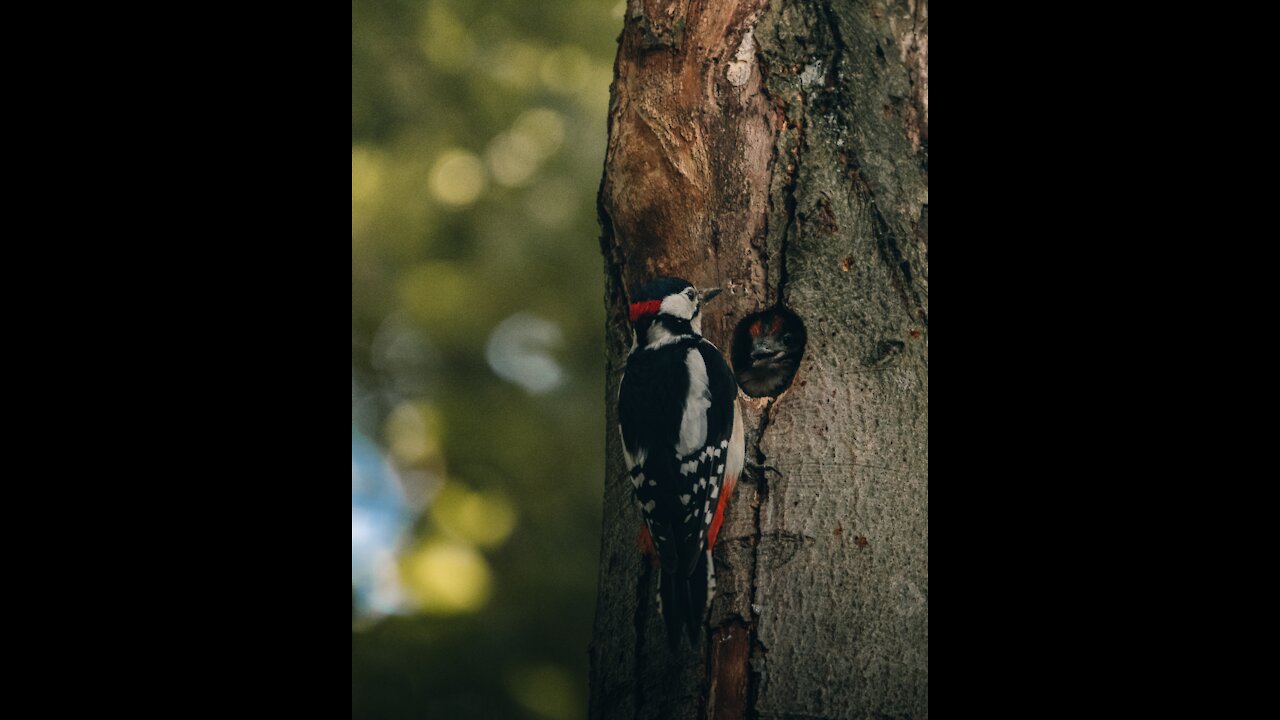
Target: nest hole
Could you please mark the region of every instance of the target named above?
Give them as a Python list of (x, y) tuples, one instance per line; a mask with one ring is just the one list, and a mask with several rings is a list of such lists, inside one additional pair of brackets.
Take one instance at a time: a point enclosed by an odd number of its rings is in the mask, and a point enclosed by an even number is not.
[(805, 327), (798, 315), (780, 304), (746, 316), (737, 324), (732, 341), (731, 360), (736, 380), (745, 393), (752, 397), (776, 397), (790, 386), (804, 356), (807, 338)]

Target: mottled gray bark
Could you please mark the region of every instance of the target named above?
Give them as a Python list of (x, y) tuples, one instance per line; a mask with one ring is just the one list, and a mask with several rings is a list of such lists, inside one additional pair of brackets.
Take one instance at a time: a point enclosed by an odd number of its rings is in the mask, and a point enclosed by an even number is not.
[[(609, 426), (599, 598), (591, 654), (591, 718), (927, 718), (927, 512), (928, 190), (927, 3), (823, 0), (630, 0), (615, 70), (608, 153), (600, 197), (608, 302), (606, 406)], [(662, 273), (728, 289), (705, 320), (706, 335), (727, 354), (734, 325), (745, 315), (780, 302), (799, 314), (809, 330), (806, 356), (791, 387), (776, 399), (740, 400), (748, 425), (748, 460), (755, 465), (740, 482), (715, 554), (719, 589), (711, 614), (711, 633), (699, 649), (668, 650), (653, 600), (655, 578), (635, 546), (640, 517), (631, 500), (616, 427), (614, 399), (630, 341), (626, 321), (626, 293)]]

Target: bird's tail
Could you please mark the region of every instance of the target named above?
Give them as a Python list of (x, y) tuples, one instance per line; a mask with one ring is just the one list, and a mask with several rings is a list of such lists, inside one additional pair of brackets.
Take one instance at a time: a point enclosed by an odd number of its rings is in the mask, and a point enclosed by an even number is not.
[(660, 574), (658, 599), (659, 607), (665, 622), (669, 644), (673, 650), (678, 648), (682, 631), (687, 635), (692, 646), (697, 646), (706, 614), (715, 591), (714, 565), (709, 551), (704, 551), (687, 576), (681, 578), (679, 572), (668, 573), (665, 566)]

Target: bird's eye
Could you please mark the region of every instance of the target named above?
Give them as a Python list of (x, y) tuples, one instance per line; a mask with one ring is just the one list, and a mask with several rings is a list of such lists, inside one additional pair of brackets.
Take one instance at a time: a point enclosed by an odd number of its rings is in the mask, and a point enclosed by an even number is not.
[(791, 345), (793, 340), (793, 336), (789, 333), (784, 333), (781, 338), (781, 342), (785, 345)]
[(690, 300), (694, 299), (696, 293), (693, 288), (688, 288), (690, 289), (686, 289), (685, 294)]

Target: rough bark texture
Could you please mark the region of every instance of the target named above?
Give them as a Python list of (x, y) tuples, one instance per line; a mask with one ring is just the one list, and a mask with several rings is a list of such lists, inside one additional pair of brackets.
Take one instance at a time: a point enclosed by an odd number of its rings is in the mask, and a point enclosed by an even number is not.
[[(607, 158), (599, 205), (607, 279), (608, 453), (599, 597), (591, 655), (591, 718), (927, 718), (927, 510), (928, 190), (927, 2), (852, 2), (837, 0), (629, 0), (615, 71)], [(727, 289), (708, 309), (704, 331), (727, 356), (734, 325), (746, 315), (781, 301), (805, 321), (809, 338), (804, 360), (792, 386), (776, 399), (740, 399), (748, 430), (748, 473), (740, 482), (715, 554), (719, 588), (702, 648), (669, 652), (654, 605), (655, 578), (636, 548), (639, 514), (631, 500), (617, 433), (614, 401), (630, 341), (626, 320), (627, 293), (663, 273)]]

